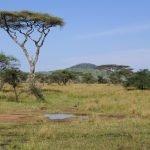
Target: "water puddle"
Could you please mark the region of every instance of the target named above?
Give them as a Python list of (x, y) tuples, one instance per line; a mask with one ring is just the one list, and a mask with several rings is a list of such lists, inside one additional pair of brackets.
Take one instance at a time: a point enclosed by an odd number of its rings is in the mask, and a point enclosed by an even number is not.
[(68, 114), (48, 114), (45, 116), (49, 118), (47, 119), (54, 120), (59, 120), (72, 119), (77, 118), (83, 120), (88, 118), (88, 116), (82, 115)]

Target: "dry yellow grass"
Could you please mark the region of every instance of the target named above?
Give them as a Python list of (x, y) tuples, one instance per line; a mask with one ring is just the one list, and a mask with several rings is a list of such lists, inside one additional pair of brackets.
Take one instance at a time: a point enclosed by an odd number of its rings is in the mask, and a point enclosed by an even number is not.
[(23, 111), (31, 111), (46, 108), (47, 113), (65, 113), (88, 114), (89, 118), (83, 121), (79, 120), (71, 122), (47, 122), (25, 123), (6, 123), (0, 122), (0, 149), (3, 147), (9, 149), (29, 150), (33, 149), (42, 150), (82, 150), (84, 149), (89, 150), (138, 150), (149, 150), (150, 148), (150, 99), (150, 91), (146, 90), (147, 91), (134, 90), (128, 91), (121, 86), (117, 85), (84, 84), (70, 84), (66, 86), (50, 85), (40, 85), (42, 89), (47, 102), (45, 103), (37, 102), (34, 97), (27, 94), (23, 84), (18, 90), (23, 91), (20, 95), (20, 103), (15, 103), (13, 94), (7, 85), (4, 89), (5, 92), (0, 92), (0, 113), (8, 113)]

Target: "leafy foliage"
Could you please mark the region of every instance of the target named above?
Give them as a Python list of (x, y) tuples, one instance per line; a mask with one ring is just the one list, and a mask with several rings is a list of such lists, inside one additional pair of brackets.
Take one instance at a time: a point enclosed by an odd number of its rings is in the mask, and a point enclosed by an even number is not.
[(143, 90), (144, 89), (150, 89), (150, 71), (149, 71), (146, 69), (139, 71), (136, 73), (126, 81), (124, 85), (127, 87), (135, 87), (135, 88)]
[(107, 78), (102, 77), (104, 76), (98, 76), (98, 80), (97, 80), (99, 84), (103, 84), (110, 83), (109, 79)]
[(15, 95), (16, 100), (18, 103), (18, 97), (17, 93), (16, 88), (20, 82), (20, 71), (18, 69), (12, 68), (11, 69), (7, 69), (2, 72), (1, 75), (2, 80), (4, 83), (8, 83), (9, 84), (13, 87)]
[[(107, 65), (102, 65), (95, 67), (100, 70), (105, 70), (109, 72), (114, 72), (124, 69), (130, 69), (130, 67), (128, 66), (123, 65), (111, 64), (105, 64)], [(132, 69), (131, 68), (131, 70), (132, 70)]]
[(35, 75), (36, 81), (37, 81), (41, 83), (45, 83), (49, 82), (48, 74), (42, 73), (36, 73), (36, 77)]
[(83, 75), (83, 82), (86, 83), (93, 83), (98, 81), (93, 77), (91, 73), (87, 73)]
[(13, 69), (7, 69), (1, 73), (1, 78), (2, 76), (3, 81), (13, 86), (13, 88), (17, 88), (16, 87), (20, 81), (19, 74), (20, 76), (20, 71), (17, 69), (11, 68)]
[(85, 74), (89, 73), (93, 75), (92, 76), (95, 78), (99, 78), (97, 77), (100, 76), (107, 78), (109, 76), (109, 72), (108, 74), (105, 70), (101, 70), (89, 68), (85, 69), (86, 68), (70, 68), (66, 70), (68, 70), (74, 72)]
[(11, 56), (7, 56), (3, 53), (0, 53), (0, 90), (2, 90), (4, 83), (3, 76), (2, 76), (5, 70), (9, 70), (13, 68), (14, 69), (15, 69), (20, 66), (19, 65), (19, 64), (17, 59)]
[(64, 23), (62, 19), (58, 17), (52, 16), (48, 14), (36, 13), (34, 13), (30, 11), (23, 11), (19, 12), (13, 11), (15, 12), (7, 11), (0, 11), (0, 27), (2, 27), (2, 28), (6, 26), (6, 21), (8, 26), (14, 29), (16, 29), (27, 28), (28, 26), (29, 25), (24, 23), (28, 22), (32, 22), (32, 24), (36, 27), (40, 26), (40, 27), (44, 26), (46, 28), (53, 27), (51, 26), (61, 25), (61, 27)]
[(0, 54), (0, 71), (4, 71), (2, 70), (10, 68), (14, 68), (18, 66), (19, 66), (18, 60), (15, 58), (11, 56), (6, 56), (5, 54), (1, 53)]
[(58, 83), (60, 85), (66, 85), (69, 81), (74, 79), (75, 78), (75, 74), (73, 72), (65, 70), (61, 70), (53, 72), (50, 76), (49, 76), (52, 83)]
[(121, 69), (111, 73), (109, 77), (110, 78), (110, 82), (114, 84), (121, 84), (125, 82), (126, 80), (127, 82), (127, 79), (131, 77), (133, 75), (133, 71), (130, 69), (125, 68)]
[(13, 87), (16, 99), (16, 101), (18, 101), (18, 97), (16, 89), (17, 86), (20, 82), (20, 78), (21, 72), (18, 67), (19, 67), (19, 64), (17, 59), (11, 56), (6, 56), (6, 55), (1, 53), (0, 56), (0, 80), (1, 85), (0, 85), (2, 89), (4, 83), (8, 83), (9, 84)]

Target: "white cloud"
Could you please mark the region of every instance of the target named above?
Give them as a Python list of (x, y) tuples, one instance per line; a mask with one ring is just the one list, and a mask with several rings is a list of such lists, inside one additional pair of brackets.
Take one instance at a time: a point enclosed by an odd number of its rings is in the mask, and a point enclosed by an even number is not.
[(78, 39), (88, 39), (95, 38), (104, 37), (116, 35), (122, 34), (133, 33), (139, 32), (150, 29), (150, 23), (145, 23), (147, 24), (136, 25), (132, 25), (121, 27), (116, 28), (105, 31), (94, 33), (87, 34), (81, 35), (78, 36)]

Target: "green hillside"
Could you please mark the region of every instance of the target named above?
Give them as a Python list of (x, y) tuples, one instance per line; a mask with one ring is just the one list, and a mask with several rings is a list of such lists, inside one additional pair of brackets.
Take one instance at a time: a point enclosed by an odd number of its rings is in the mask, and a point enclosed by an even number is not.
[(84, 74), (89, 73), (90, 73), (95, 77), (101, 76), (106, 77), (108, 75), (106, 71), (101, 71), (97, 69), (91, 69), (77, 68), (71, 68), (67, 69), (67, 70), (75, 72), (80, 72)]
[(89, 73), (91, 73), (96, 79), (98, 76), (102, 76), (106, 78), (108, 77), (108, 72), (104, 70), (100, 70), (96, 69), (97, 66), (93, 64), (87, 63), (83, 63), (76, 65), (69, 68), (67, 68), (67, 70), (75, 72), (80, 72), (84, 74)]
[(82, 63), (75, 65), (69, 68), (73, 69), (76, 68), (74, 69), (78, 68), (81, 69), (79, 68), (86, 69), (95, 69), (97, 66), (95, 64), (87, 63)]

